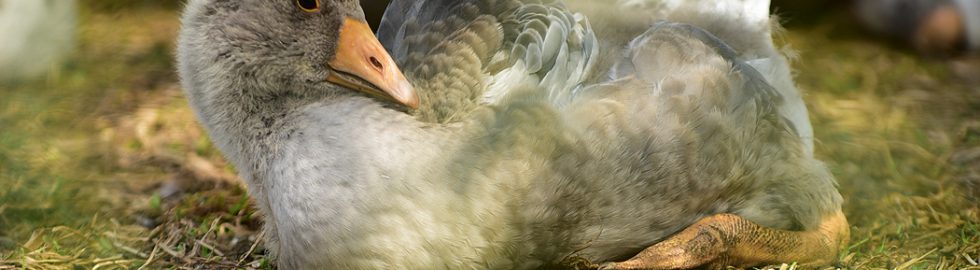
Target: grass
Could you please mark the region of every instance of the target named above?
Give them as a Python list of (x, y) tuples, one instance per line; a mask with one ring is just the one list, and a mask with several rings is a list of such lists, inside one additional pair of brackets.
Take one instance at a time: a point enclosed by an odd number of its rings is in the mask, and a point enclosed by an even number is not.
[[(202, 265), (206, 268), (271, 269), (260, 241), (260, 220), (238, 180), (195, 121), (180, 92), (172, 63), (173, 42), (178, 25), (175, 2), (126, 4), (110, 1), (82, 2), (77, 50), (65, 65), (54, 67), (46, 78), (0, 84), (0, 187), (0, 254), (0, 269), (187, 269)], [(975, 180), (980, 173), (980, 140), (980, 60), (972, 56), (945, 61), (920, 57), (897, 46), (871, 39), (837, 14), (832, 13), (793, 25), (781, 39), (797, 52), (797, 82), (806, 92), (818, 140), (817, 152), (837, 176), (852, 229), (851, 245), (841, 253), (842, 266), (855, 269), (980, 269), (980, 213)]]
[(950, 158), (961, 152), (980, 147), (966, 132), (975, 128), (980, 109), (980, 86), (974, 78), (979, 61), (972, 57), (950, 60), (924, 58), (869, 38), (838, 14), (831, 14), (835, 20), (793, 27), (785, 39), (800, 52), (797, 65), (797, 81), (806, 92), (818, 140), (817, 153), (833, 170), (845, 199), (845, 211), (852, 225), (852, 243), (842, 255), (842, 264), (851, 268), (914, 269), (980, 269), (974, 262), (980, 251), (980, 236), (974, 228), (979, 219), (976, 201), (963, 187), (964, 171), (975, 170), (980, 163), (973, 161), (956, 164)]
[(177, 31), (176, 5), (169, 2), (134, 4), (123, 1), (89, 1), (82, 4), (76, 51), (63, 66), (53, 68), (47, 77), (30, 81), (8, 82), (0, 85), (0, 162), (0, 198), (0, 269), (16, 268), (41, 269), (140, 268), (149, 262), (150, 268), (159, 268), (165, 265), (208, 265), (229, 269), (228, 257), (243, 268), (262, 268), (261, 254), (255, 259), (247, 255), (263, 251), (257, 245), (259, 221), (247, 203), (247, 196), (196, 123), (181, 95), (172, 63), (173, 44)]

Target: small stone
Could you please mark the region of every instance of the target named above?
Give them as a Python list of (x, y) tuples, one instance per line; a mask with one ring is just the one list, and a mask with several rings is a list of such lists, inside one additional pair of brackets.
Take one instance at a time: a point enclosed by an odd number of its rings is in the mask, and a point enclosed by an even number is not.
[(159, 226), (159, 222), (156, 219), (143, 215), (140, 214), (135, 216), (136, 223), (145, 228), (150, 229), (157, 228), (155, 227)]

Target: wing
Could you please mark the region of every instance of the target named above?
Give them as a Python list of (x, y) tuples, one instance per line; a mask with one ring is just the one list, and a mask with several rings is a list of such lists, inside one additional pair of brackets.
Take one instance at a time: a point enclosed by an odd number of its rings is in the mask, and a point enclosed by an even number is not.
[(808, 154), (813, 155), (813, 131), (801, 93), (793, 81), (789, 62), (779, 49), (774, 45), (772, 37), (773, 25), (769, 12), (770, 0), (618, 0), (619, 4), (629, 9), (640, 10), (656, 18), (693, 25), (712, 34), (735, 50), (735, 58), (754, 68), (764, 81), (782, 96), (782, 101), (777, 107), (778, 114), (787, 121), (804, 143)]
[[(784, 97), (768, 83), (765, 77), (752, 66), (738, 58), (739, 53), (723, 41), (703, 29), (687, 24), (660, 22), (625, 46), (626, 57), (616, 66), (620, 77), (584, 90), (574, 97), (576, 101), (607, 100), (622, 104), (632, 112), (621, 115), (637, 118), (626, 122), (651, 130), (657, 130), (656, 121), (642, 121), (662, 117), (673, 117), (682, 123), (711, 123), (712, 119), (718, 120), (720, 125), (732, 122), (745, 126), (776, 125), (783, 120), (779, 119), (778, 108), (784, 101)], [(764, 125), (761, 121), (772, 122)]]
[(427, 121), (452, 122), (469, 110), (483, 104), (495, 104), (517, 89), (528, 89), (545, 94), (557, 101), (562, 100), (589, 75), (597, 52), (596, 39), (586, 19), (580, 15), (572, 14), (556, 1), (514, 0), (491, 0), (487, 1), (467, 0), (395, 0), (387, 9), (379, 29), (379, 38), (419, 90), (423, 103), (418, 115)]
[[(786, 203), (774, 204), (756, 203), (721, 210), (733, 211), (753, 221), (782, 228), (801, 226), (809, 228), (818, 224), (820, 215), (811, 199), (818, 198), (820, 210), (828, 210), (838, 202), (829, 177), (805, 185), (789, 177), (804, 174), (800, 172), (785, 174), (782, 167), (770, 170), (771, 160), (800, 160), (801, 155), (806, 155), (807, 148), (792, 123), (781, 114), (780, 109), (785, 103), (785, 97), (767, 81), (765, 76), (750, 64), (738, 58), (740, 54), (725, 42), (703, 29), (687, 24), (660, 22), (626, 46), (622, 69), (622, 77), (586, 88), (578, 92), (562, 114), (575, 131), (583, 135), (586, 146), (598, 146), (593, 152), (608, 156), (622, 167), (641, 172), (662, 171), (662, 167), (678, 166), (685, 169), (680, 178), (643, 177), (657, 180), (656, 185), (680, 187), (704, 198), (751, 198), (755, 200), (777, 199)], [(758, 194), (759, 189), (772, 192), (763, 196)], [(684, 161), (680, 164), (671, 164), (671, 160)], [(704, 210), (690, 207), (690, 211)]]
[[(783, 101), (778, 106), (779, 115), (788, 120), (807, 146), (808, 152), (812, 155), (813, 141), (813, 132), (802, 96), (793, 81), (789, 63), (781, 51), (773, 44), (772, 33), (774, 24), (769, 15), (770, 0), (627, 0), (605, 1), (583, 0), (566, 0), (571, 10), (587, 15), (593, 23), (595, 31), (603, 43), (602, 49), (616, 51), (608, 54), (617, 56), (629, 53), (617, 51), (627, 49), (626, 44), (647, 32), (649, 26), (659, 21), (669, 21), (687, 24), (704, 30), (734, 49), (734, 58), (754, 68), (758, 74), (782, 96)], [(629, 60), (623, 59), (619, 61), (605, 59), (598, 68), (607, 72), (606, 78), (615, 79), (632, 74), (631, 64)]]

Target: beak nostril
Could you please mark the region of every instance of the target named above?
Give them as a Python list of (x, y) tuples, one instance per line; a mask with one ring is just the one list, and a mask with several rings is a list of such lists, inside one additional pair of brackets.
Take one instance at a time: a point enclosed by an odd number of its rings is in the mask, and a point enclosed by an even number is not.
[(369, 59), (372, 65), (376, 68), (383, 71), (384, 67), (382, 64), (376, 57), (372, 56)]

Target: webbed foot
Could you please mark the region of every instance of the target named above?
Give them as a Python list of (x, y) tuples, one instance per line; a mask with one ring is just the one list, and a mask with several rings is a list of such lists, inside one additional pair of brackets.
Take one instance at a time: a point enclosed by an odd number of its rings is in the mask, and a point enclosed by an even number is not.
[(689, 269), (699, 267), (717, 269), (729, 266), (744, 267), (791, 262), (796, 262), (804, 268), (823, 266), (836, 262), (839, 250), (846, 245), (849, 237), (848, 223), (842, 212), (839, 211), (823, 218), (818, 228), (810, 231), (792, 231), (780, 230), (764, 227), (733, 214), (719, 214), (704, 218), (673, 236), (644, 250), (627, 261), (603, 264), (599, 269), (612, 270), (639, 269)]

